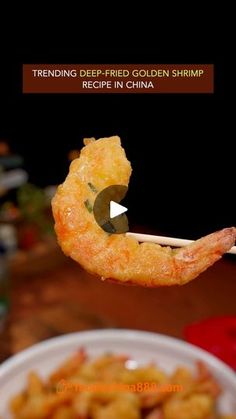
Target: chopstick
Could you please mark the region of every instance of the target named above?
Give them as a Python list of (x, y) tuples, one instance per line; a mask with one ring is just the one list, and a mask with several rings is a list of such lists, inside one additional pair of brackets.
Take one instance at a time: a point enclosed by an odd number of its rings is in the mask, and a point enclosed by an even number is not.
[[(146, 234), (128, 232), (128, 233), (125, 234), (129, 237), (134, 237), (137, 241), (142, 242), (147, 242), (156, 243), (162, 245), (177, 247), (180, 247), (188, 245), (194, 242), (193, 240), (182, 239), (163, 236), (158, 236)], [(236, 254), (236, 246), (234, 246), (226, 253), (235, 254)]]

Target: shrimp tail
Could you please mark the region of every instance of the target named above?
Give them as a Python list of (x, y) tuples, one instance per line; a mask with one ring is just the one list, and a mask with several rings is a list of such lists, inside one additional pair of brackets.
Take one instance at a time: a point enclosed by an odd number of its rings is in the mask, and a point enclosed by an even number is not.
[(236, 240), (236, 227), (231, 227), (215, 232), (204, 237), (185, 247), (178, 249), (174, 257), (174, 261), (176, 266), (176, 272), (178, 272), (179, 279), (179, 283), (183, 284), (190, 281), (222, 257), (224, 253), (231, 249)]

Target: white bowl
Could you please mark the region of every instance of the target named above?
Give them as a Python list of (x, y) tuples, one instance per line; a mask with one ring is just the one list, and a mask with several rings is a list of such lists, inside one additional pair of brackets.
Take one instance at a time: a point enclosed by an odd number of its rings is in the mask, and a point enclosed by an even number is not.
[(219, 360), (205, 351), (194, 346), (170, 337), (152, 333), (121, 329), (117, 330), (109, 329), (111, 330), (102, 330), (74, 333), (51, 339), (38, 344), (16, 355), (4, 363), (0, 367), (0, 417), (7, 419), (11, 418), (8, 408), (9, 399), (18, 392), (24, 388), (27, 376), (30, 370), (35, 370), (43, 377), (47, 377), (49, 373), (53, 370), (64, 360), (80, 347), (84, 347), (90, 356), (95, 357), (107, 351), (120, 354), (120, 353), (129, 355), (139, 363), (146, 363), (153, 361), (169, 373), (180, 364), (185, 365), (192, 369), (196, 360), (199, 359), (205, 362), (223, 388), (224, 392), (219, 401), (219, 411), (225, 413), (231, 413), (236, 412), (236, 375), (232, 370)]

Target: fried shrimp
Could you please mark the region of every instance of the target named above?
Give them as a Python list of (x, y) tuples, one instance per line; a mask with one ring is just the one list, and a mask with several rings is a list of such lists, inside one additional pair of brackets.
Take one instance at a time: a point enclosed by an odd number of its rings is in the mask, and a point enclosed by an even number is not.
[(143, 243), (139, 244), (137, 240), (122, 234), (108, 234), (96, 223), (93, 213), (93, 207), (97, 194), (107, 187), (113, 185), (128, 185), (131, 172), (131, 166), (120, 143), (120, 138), (115, 136), (108, 138), (85, 140), (85, 145), (82, 149), (79, 158), (75, 159), (71, 164), (69, 173), (64, 183), (60, 185), (52, 202), (53, 213), (55, 220), (55, 228), (59, 243), (64, 253), (79, 263), (89, 272), (98, 275), (104, 279), (111, 279), (127, 283), (132, 283), (150, 287), (179, 284), (185, 284), (193, 279), (215, 262), (227, 251), (233, 246), (236, 238), (236, 228), (227, 228), (204, 237), (185, 247), (176, 250), (151, 243)]

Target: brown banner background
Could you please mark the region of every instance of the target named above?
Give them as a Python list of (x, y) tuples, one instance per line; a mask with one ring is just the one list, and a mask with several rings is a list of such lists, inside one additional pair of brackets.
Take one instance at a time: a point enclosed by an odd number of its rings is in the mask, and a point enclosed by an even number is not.
[[(59, 64), (23, 64), (23, 93), (94, 93), (124, 93), (128, 94), (143, 93), (147, 94), (160, 93), (214, 93), (214, 66), (211, 64), (151, 64), (93, 64), (77, 64), (73, 65)], [(40, 77), (38, 73), (44, 70), (54, 70), (76, 72), (76, 77)], [(134, 77), (132, 74), (133, 70), (145, 70), (149, 72), (160, 72), (169, 71), (170, 77)], [(189, 75), (189, 77), (173, 77), (173, 72), (180, 70), (195, 71), (200, 71), (200, 76), (196, 77)], [(129, 77), (105, 75), (105, 71), (116, 70), (129, 72)], [(83, 81), (92, 82), (96, 82), (97, 86), (99, 82), (105, 82), (105, 86), (97, 88), (83, 88)], [(152, 83), (154, 87), (146, 88), (136, 87), (128, 89), (127, 82), (132, 86), (136, 82)], [(87, 77), (80, 77), (81, 70), (90, 72)], [(115, 88), (115, 82), (123, 82), (123, 88)], [(97, 71), (101, 71), (101, 74), (97, 75)], [(107, 84), (110, 84), (112, 88), (108, 88)], [(92, 71), (95, 76), (90, 76)]]

